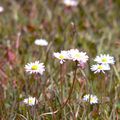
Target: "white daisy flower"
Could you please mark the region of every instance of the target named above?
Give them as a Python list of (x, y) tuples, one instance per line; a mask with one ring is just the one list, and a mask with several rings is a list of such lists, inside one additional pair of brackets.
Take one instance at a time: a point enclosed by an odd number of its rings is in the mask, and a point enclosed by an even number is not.
[(83, 62), (81, 63), (86, 63), (89, 57), (86, 55), (86, 52), (79, 52), (79, 50), (77, 49), (73, 49), (69, 50), (69, 59), (70, 59), (74, 61)]
[(25, 99), (24, 98), (23, 103), (24, 103), (30, 106), (33, 106), (38, 103), (38, 100), (34, 97), (29, 97)]
[(98, 103), (98, 99), (97, 96), (90, 94), (88, 94), (83, 97), (83, 101), (90, 102), (90, 104), (94, 104)]
[(94, 71), (94, 73), (98, 73), (101, 72), (106, 73), (104, 71), (110, 70), (110, 66), (107, 64), (95, 64), (97, 65), (92, 65), (91, 67), (91, 71)]
[(44, 39), (36, 39), (34, 43), (36, 44), (34, 45), (43, 46), (47, 46), (48, 44), (48, 42)]
[(33, 64), (32, 62), (25, 65), (25, 71), (31, 74), (34, 73), (38, 73), (42, 75), (45, 70), (45, 67), (42, 62), (41, 64), (39, 61), (35, 61)]
[(54, 57), (58, 58), (59, 59), (61, 64), (63, 64), (64, 61), (65, 63), (65, 59), (68, 59), (69, 55), (68, 57), (68, 52), (66, 51), (62, 51), (59, 53), (60, 52), (53, 53)]
[(102, 55), (102, 54), (99, 56), (95, 56), (97, 57), (93, 60), (97, 62), (97, 63), (108, 64), (114, 64), (115, 62), (114, 57), (110, 56), (109, 54), (105, 55), (106, 54)]
[(4, 9), (1, 5), (0, 8), (0, 13), (4, 11)]
[(67, 6), (74, 6), (74, 7), (78, 5), (78, 1), (76, 0), (63, 0), (63, 3)]

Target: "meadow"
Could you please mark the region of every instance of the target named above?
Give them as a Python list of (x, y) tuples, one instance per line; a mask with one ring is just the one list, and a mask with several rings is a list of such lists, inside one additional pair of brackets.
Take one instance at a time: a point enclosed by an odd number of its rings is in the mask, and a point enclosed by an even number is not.
[[(120, 11), (120, 0), (78, 0), (76, 5), (67, 5), (61, 0), (0, 0), (0, 67), (0, 120), (120, 120)], [(41, 44), (39, 40), (43, 40)], [(38, 40), (38, 42), (34, 41)]]

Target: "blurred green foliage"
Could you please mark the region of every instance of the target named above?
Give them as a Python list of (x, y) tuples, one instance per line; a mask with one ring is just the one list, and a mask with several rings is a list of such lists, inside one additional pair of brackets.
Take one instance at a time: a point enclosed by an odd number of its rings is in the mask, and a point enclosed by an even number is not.
[[(99, 74), (94, 75), (90, 70), (90, 66), (92, 65), (94, 57), (100, 53), (104, 53), (109, 54), (114, 56), (116, 61), (115, 66), (119, 75), (120, 75), (120, 12), (120, 0), (79, 0), (79, 5), (76, 7), (66, 7), (62, 2), (62, 0), (0, 0), (0, 6), (4, 6), (4, 11), (0, 15), (0, 107), (0, 120), (21, 120), (25, 119), (30, 120), (71, 120), (75, 119), (76, 114), (78, 111), (77, 120), (120, 120), (119, 110), (120, 106), (118, 102), (120, 99), (119, 88), (119, 82), (118, 78), (114, 69), (107, 73), (106, 81), (103, 81), (105, 79), (103, 74)], [(78, 69), (77, 78), (77, 82), (71, 97), (72, 98), (62, 111), (56, 113), (56, 116), (52, 115), (40, 116), (41, 114), (49, 112), (54, 111), (59, 108), (61, 104), (60, 97), (60, 67), (59, 62), (53, 57), (53, 53), (62, 50), (67, 50), (72, 48), (76, 48), (80, 50), (85, 51), (89, 55), (90, 59), (86, 68), (85, 73), (90, 83), (90, 92), (97, 95), (101, 100), (101, 93), (103, 93), (103, 103), (96, 106), (92, 106), (87, 104), (83, 104), (81, 100), (84, 94), (88, 94), (86, 90), (86, 86), (85, 79), (82, 73)], [(46, 71), (44, 75), (36, 80), (34, 75), (28, 75), (25, 73), (24, 66), (26, 63), (36, 61), (34, 60), (39, 60), (40, 62), (44, 62), (46, 67)], [(73, 78), (74, 67), (74, 63), (68, 62), (66, 66), (66, 70), (63, 90), (64, 92), (64, 100), (66, 100)], [(34, 96), (39, 99), (39, 104), (33, 108), (23, 105), (21, 101), (29, 95)], [(46, 47), (35, 46), (34, 41), (38, 38), (42, 38), (46, 39), (50, 44)], [(43, 97), (42, 91), (44, 87), (48, 94), (53, 97), (47, 99)], [(105, 86), (105, 91), (103, 91), (103, 87), (101, 82), (104, 82)], [(108, 102), (104, 102), (105, 99)], [(109, 98), (110, 100), (106, 99)]]

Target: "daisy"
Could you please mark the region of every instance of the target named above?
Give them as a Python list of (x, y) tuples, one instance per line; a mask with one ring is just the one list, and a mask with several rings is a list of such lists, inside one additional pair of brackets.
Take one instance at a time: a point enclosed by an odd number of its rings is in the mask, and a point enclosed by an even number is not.
[(24, 103), (30, 106), (33, 106), (38, 103), (38, 100), (34, 97), (29, 97), (25, 99), (24, 98), (23, 103)]
[(41, 64), (39, 61), (35, 61), (33, 64), (32, 62), (25, 65), (25, 71), (31, 74), (34, 73), (38, 73), (42, 75), (45, 70), (45, 67), (42, 62)]
[(79, 50), (77, 49), (73, 49), (69, 50), (69, 59), (70, 59), (74, 61), (83, 62), (81, 63), (86, 63), (89, 57), (86, 55), (86, 52), (79, 52)]
[(76, 0), (63, 0), (63, 3), (67, 6), (77, 6), (78, 5), (78, 1)]
[(0, 13), (4, 11), (4, 9), (1, 5), (0, 8)]
[(91, 67), (91, 71), (94, 71), (94, 73), (99, 73), (101, 72), (106, 73), (104, 71), (110, 70), (110, 66), (107, 64), (95, 64), (97, 65), (92, 65)]
[(69, 58), (68, 53), (68, 51), (61, 51), (60, 53), (58, 52), (53, 53), (54, 57), (58, 58), (59, 59), (61, 64), (64, 64), (62, 63), (66, 61), (64, 60)]
[(90, 104), (94, 104), (98, 103), (98, 99), (97, 96), (90, 94), (88, 94), (83, 97), (83, 101), (90, 102)]
[(44, 39), (36, 39), (34, 43), (35, 43), (35, 45), (43, 46), (47, 46), (48, 44), (48, 42)]
[(100, 54), (100, 56), (95, 56), (97, 57), (93, 60), (97, 62), (97, 63), (108, 64), (114, 64), (115, 62), (114, 57), (110, 56), (109, 54), (105, 55), (104, 53), (104, 55)]

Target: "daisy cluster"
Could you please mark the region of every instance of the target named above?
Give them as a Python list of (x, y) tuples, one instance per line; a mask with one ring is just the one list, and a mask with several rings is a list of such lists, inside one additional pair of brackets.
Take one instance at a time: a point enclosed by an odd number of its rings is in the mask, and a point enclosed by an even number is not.
[(100, 56), (95, 56), (97, 57), (93, 60), (98, 63), (96, 64), (91, 66), (91, 70), (95, 72), (93, 73), (99, 73), (101, 72), (106, 73), (104, 72), (110, 70), (110, 64), (114, 64), (115, 62), (114, 57), (110, 56), (109, 54), (105, 55), (104, 53), (104, 55), (100, 54)]
[(80, 63), (86, 63), (87, 62), (89, 57), (86, 55), (86, 52), (82, 52), (77, 49), (72, 49), (65, 51), (66, 50), (59, 52), (57, 52), (53, 53), (54, 57), (55, 57), (60, 60), (61, 65), (62, 64), (67, 60), (78, 61)]
[(90, 104), (94, 104), (98, 103), (98, 99), (97, 96), (91, 94), (87, 94), (83, 96), (83, 101), (89, 102)]

